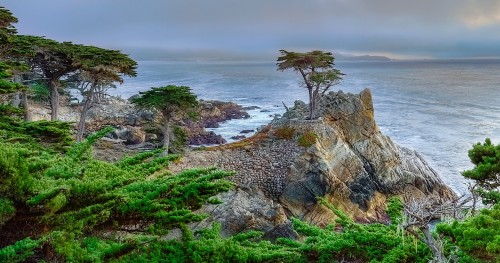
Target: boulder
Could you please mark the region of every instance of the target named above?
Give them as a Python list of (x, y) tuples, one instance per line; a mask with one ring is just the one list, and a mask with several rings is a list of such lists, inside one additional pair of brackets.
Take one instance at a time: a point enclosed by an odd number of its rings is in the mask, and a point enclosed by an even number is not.
[(209, 145), (222, 144), (226, 143), (226, 140), (220, 135), (215, 134), (213, 131), (204, 131), (192, 136), (189, 136), (188, 140), (188, 144), (191, 145)]
[(269, 232), (269, 239), (275, 239), (277, 234), (273, 235), (271, 233), (283, 233), (283, 235), (294, 236), (294, 231), (289, 229), (290, 222), (287, 217), (283, 208), (279, 203), (274, 202), (265, 196), (263, 192), (257, 189), (245, 189), (237, 188), (231, 191), (220, 194), (216, 197), (223, 203), (216, 205), (206, 205), (197, 212), (210, 215), (211, 216), (197, 224), (194, 229), (203, 229), (215, 222), (221, 223), (221, 235), (227, 237), (242, 232), (252, 230), (257, 230)]
[(126, 143), (124, 144), (131, 145), (140, 144), (144, 143), (146, 139), (146, 135), (145, 131), (141, 128), (139, 127), (128, 126), (124, 127), (121, 127), (114, 130), (111, 134), (112, 138), (122, 140)]
[(241, 108), (246, 111), (253, 110), (261, 109), (260, 107), (256, 106), (249, 106)]

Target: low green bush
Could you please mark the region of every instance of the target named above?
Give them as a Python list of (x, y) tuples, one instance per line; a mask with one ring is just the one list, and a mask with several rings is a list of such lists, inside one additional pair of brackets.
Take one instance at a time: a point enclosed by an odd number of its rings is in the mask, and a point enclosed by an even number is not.
[(311, 131), (309, 131), (302, 134), (298, 137), (298, 141), (297, 141), (299, 146), (306, 147), (306, 148), (311, 146), (315, 144), (317, 140), (318, 137), (317, 134)]
[(467, 219), (463, 221), (455, 221), (450, 224), (444, 223), (437, 225), (437, 231), (442, 235), (448, 238), (448, 241), (459, 247), (459, 249), (469, 255), (473, 258), (485, 262), (499, 262), (495, 260), (500, 259), (500, 204), (496, 204), (492, 209), (484, 209), (476, 216)]
[(278, 127), (274, 129), (273, 128), (273, 133), (276, 138), (281, 139), (289, 140), (293, 139), (294, 135), (295, 135), (296, 129), (292, 127), (288, 126), (281, 126), (283, 127)]

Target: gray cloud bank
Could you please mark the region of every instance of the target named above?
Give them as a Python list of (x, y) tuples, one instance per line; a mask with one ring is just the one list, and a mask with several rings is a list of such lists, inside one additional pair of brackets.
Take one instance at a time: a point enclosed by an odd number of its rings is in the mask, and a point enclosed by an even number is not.
[(261, 0), (246, 1), (226, 0), (85, 0), (4, 0), (1, 4), (15, 13), (20, 21), (17, 27), (22, 34), (43, 35), (54, 39), (121, 49), (131, 52), (139, 57), (169, 56), (187, 54), (210, 54), (217, 56), (223, 53), (253, 55), (276, 55), (278, 49), (293, 49), (306, 50), (316, 48), (358, 54), (381, 54), (395, 57), (452, 58), (475, 57), (500, 57), (500, 0), (422, 0), (418, 1), (398, 0)]

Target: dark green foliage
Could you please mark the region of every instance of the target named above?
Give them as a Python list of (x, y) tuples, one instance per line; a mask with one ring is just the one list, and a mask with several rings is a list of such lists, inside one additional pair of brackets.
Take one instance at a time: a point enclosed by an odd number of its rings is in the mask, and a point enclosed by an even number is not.
[(494, 260), (500, 259), (500, 205), (498, 204), (491, 209), (482, 209), (479, 215), (469, 218), (462, 222), (456, 221), (451, 224), (440, 224), (437, 228), (439, 233), (449, 238), (452, 243), (457, 245), (462, 251), (477, 259), (489, 262), (498, 262)]
[[(3, 7), (0, 6), (0, 37), (3, 37), (5, 35), (15, 34), (16, 32), (15, 28), (14, 28), (13, 24), (18, 22), (17, 18), (13, 16), (13, 14), (8, 10)], [(5, 41), (5, 39), (4, 38), (0, 38), (0, 41)]]
[(500, 203), (500, 191), (498, 190), (500, 187), (500, 145), (493, 145), (490, 139), (486, 139), (484, 144), (479, 143), (475, 144), (471, 150), (469, 150), (469, 155), (471, 162), (476, 165), (474, 168), (463, 172), (463, 176), (476, 181), (480, 188), (478, 191), (483, 198), (483, 202), (486, 204), (491, 204)]
[(186, 133), (183, 128), (180, 127), (176, 125), (173, 128), (174, 139), (171, 143), (171, 151), (177, 153), (182, 152), (185, 148), (187, 146), (188, 138)]
[(199, 263), (210, 262), (226, 262), (230, 263), (245, 262), (304, 262), (303, 258), (298, 252), (281, 245), (271, 243), (267, 241), (259, 241), (262, 233), (256, 232), (249, 232), (233, 236), (229, 238), (223, 238), (219, 236), (220, 226), (216, 224), (210, 229), (207, 229), (194, 236), (187, 228), (183, 228), (184, 233), (182, 241), (162, 241), (158, 240), (154, 242), (144, 244), (136, 249), (136, 253), (127, 255), (116, 261), (125, 262), (195, 262)]
[(18, 118), (22, 117), (25, 111), (23, 109), (16, 107), (13, 106), (9, 104), (0, 104), (0, 117), (1, 119), (5, 119), (6, 123), (10, 121), (5, 118), (8, 117)]
[(194, 108), (197, 104), (196, 96), (192, 93), (190, 88), (185, 86), (181, 86), (169, 85), (170, 86), (158, 87), (154, 87), (149, 90), (145, 92), (139, 92), (140, 96), (136, 98), (132, 99), (132, 104), (133, 103), (142, 108), (148, 109), (152, 109), (157, 110), (161, 112), (167, 111), (172, 113), (175, 111), (182, 111), (183, 109), (187, 109)]
[(21, 146), (22, 145), (12, 144), (0, 143), (0, 148), (2, 149), (0, 152), (0, 197), (8, 198), (12, 200), (20, 200), (20, 197), (24, 196), (28, 193), (34, 182), (34, 178), (30, 176), (32, 163), (30, 163), (33, 152)]
[[(18, 22), (17, 18), (8, 10), (0, 6), (0, 59), (2, 59), (0, 62), (0, 95), (4, 94), (8, 94), (22, 90), (26, 87), (18, 83), (15, 83), (8, 79), (12, 74), (12, 70), (15, 65), (13, 65), (12, 61), (7, 61), (5, 54), (10, 50), (10, 45), (11, 39), (17, 32), (13, 24)], [(0, 111), (0, 116), (5, 114), (1, 111)]]
[(0, 226), (2, 225), (8, 220), (15, 214), (15, 209), (14, 205), (12, 201), (6, 198), (0, 198)]
[(387, 211), (386, 211), (388, 215), (391, 220), (392, 224), (397, 224), (401, 223), (401, 220), (403, 216), (403, 203), (400, 197), (399, 196), (395, 196), (388, 199), (387, 207)]
[(40, 103), (41, 102), (45, 102), (49, 100), (50, 98), (50, 91), (48, 86), (43, 83), (35, 83), (37, 84), (30, 85), (29, 88), (33, 100), (34, 100)]
[[(24, 122), (17, 118), (13, 118), (6, 116), (0, 116), (0, 141), (11, 142), (27, 143), (34, 147), (42, 147), (39, 143), (53, 146), (49, 150), (62, 150), (69, 146), (73, 141), (70, 129), (71, 123), (57, 121), (53, 122), (45, 121)], [(15, 111), (11, 111), (11, 115), (14, 115)], [(23, 112), (16, 112), (17, 115)]]
[(21, 240), (10, 246), (0, 249), (0, 262), (7, 262), (12, 263), (19, 262), (23, 262), (33, 255), (36, 248), (40, 246), (41, 240), (33, 240), (29, 238)]
[(307, 261), (328, 262), (340, 261), (381, 262), (427, 262), (432, 256), (428, 248), (424, 244), (405, 234), (398, 229), (397, 225), (368, 224), (366, 225), (355, 223), (341, 211), (320, 198), (321, 203), (333, 211), (338, 217), (336, 224), (328, 226), (324, 229), (309, 225), (297, 219), (293, 220), (295, 230), (307, 238), (302, 242), (290, 241), (283, 241), (288, 245), (297, 248), (301, 253), (307, 257)]
[[(20, 144), (0, 144), (4, 149), (0, 154), (0, 213), (5, 221), (16, 220), (14, 203), (7, 199), (14, 200), (19, 204), (25, 203), (37, 221), (50, 229), (46, 234), (31, 237), (53, 248), (56, 253), (69, 261), (82, 261), (95, 262), (114, 255), (120, 255), (135, 248), (138, 241), (107, 240), (86, 235), (94, 230), (119, 228), (131, 220), (140, 225), (140, 229), (153, 235), (167, 232), (170, 229), (190, 222), (202, 220), (205, 216), (191, 213), (219, 192), (230, 190), (232, 184), (222, 179), (232, 174), (211, 168), (185, 171), (173, 177), (164, 169), (170, 161), (177, 159), (175, 155), (159, 156), (160, 151), (142, 153), (113, 164), (92, 159), (91, 146), (93, 142), (108, 133), (111, 129), (105, 129), (91, 136), (85, 141), (75, 144), (63, 155), (27, 148)], [(23, 251), (31, 251), (19, 242), (21, 248), (16, 248), (17, 244), (0, 250), (11, 259), (12, 253), (24, 257)]]
[[(22, 90), (26, 87), (18, 83), (14, 83), (7, 78), (11, 77), (11, 67), (4, 62), (0, 60), (0, 94), (9, 94), (17, 91)], [(3, 113), (1, 112), (0, 112), (1, 115)]]

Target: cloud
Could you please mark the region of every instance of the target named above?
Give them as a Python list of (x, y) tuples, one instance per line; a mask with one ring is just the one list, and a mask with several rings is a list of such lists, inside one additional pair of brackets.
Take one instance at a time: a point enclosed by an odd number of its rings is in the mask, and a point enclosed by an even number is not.
[(94, 0), (78, 1), (56, 0), (33, 1), (25, 0), (4, 0), (5, 4), (20, 20), (18, 27), (20, 33), (42, 35), (56, 39), (113, 48), (131, 49), (177, 50), (181, 51), (204, 50), (250, 53), (270, 53), (281, 48), (296, 49), (318, 48), (359, 53), (392, 53), (401, 56), (445, 57), (454, 56), (475, 56), (474, 47), (483, 48), (486, 55), (500, 56), (500, 37), (497, 32), (500, 21), (500, 2), (492, 0), (442, 0), (438, 1), (362, 0), (261, 0), (245, 1), (223, 0), (141, 0)]
[(500, 2), (495, 0), (470, 0), (466, 2), (465, 6), (462, 10), (461, 16), (463, 23), (470, 27), (482, 27), (494, 25), (500, 25)]

